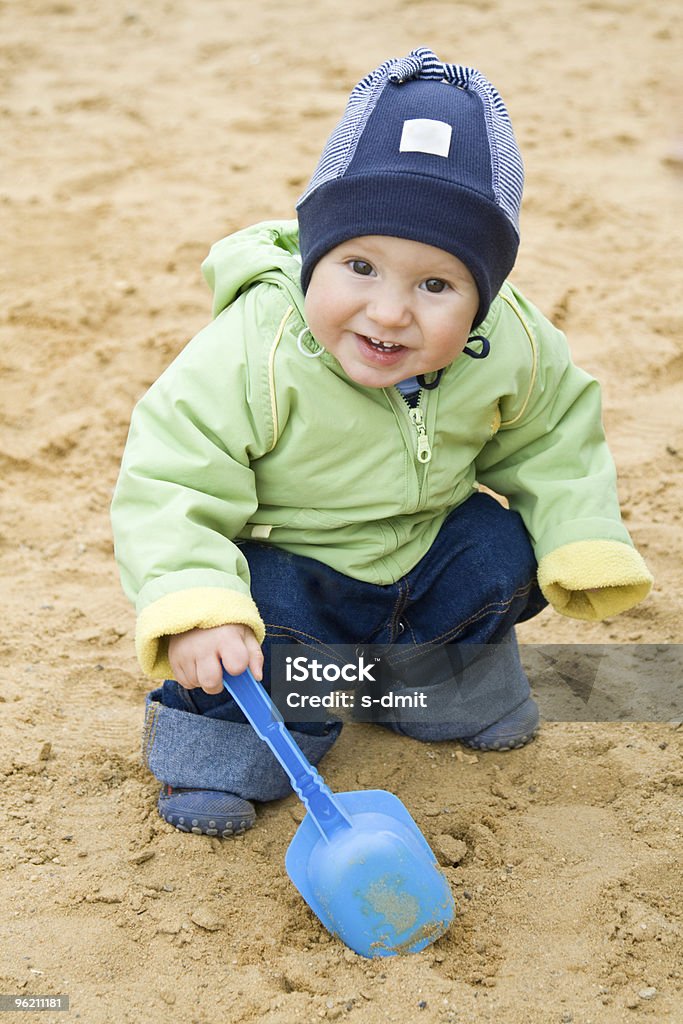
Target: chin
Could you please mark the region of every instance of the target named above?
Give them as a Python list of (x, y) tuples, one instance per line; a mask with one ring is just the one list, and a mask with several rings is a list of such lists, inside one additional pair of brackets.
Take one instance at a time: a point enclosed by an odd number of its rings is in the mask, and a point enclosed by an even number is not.
[(372, 370), (364, 370), (356, 368), (348, 369), (344, 368), (348, 377), (356, 383), (364, 387), (375, 388), (380, 389), (380, 388), (392, 386), (395, 382)]

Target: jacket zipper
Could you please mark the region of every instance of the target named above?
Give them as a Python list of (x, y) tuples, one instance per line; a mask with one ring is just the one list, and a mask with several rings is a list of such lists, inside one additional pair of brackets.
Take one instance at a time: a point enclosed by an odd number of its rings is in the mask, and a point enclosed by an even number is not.
[(416, 453), (417, 461), (422, 464), (428, 463), (432, 457), (432, 452), (426, 428), (422, 411), (419, 405), (415, 407), (409, 407), (409, 416), (416, 430), (417, 435), (416, 444)]
[(421, 406), (424, 394), (424, 390), (420, 389), (417, 404), (416, 406), (411, 406), (406, 397), (400, 394), (407, 408), (409, 417), (416, 431), (416, 458), (419, 463), (424, 465), (430, 461), (432, 457), (432, 452)]
[[(432, 458), (432, 451), (426, 426), (422, 407), (424, 394), (424, 389), (420, 390), (416, 407), (411, 406), (406, 397), (394, 388), (386, 388), (385, 393), (390, 391), (399, 396), (408, 414), (408, 418), (415, 431), (415, 440), (414, 457), (417, 464), (416, 471), (417, 494), (414, 506), (410, 511), (416, 511), (420, 506), (422, 499), (422, 492), (426, 477), (427, 467)], [(422, 472), (418, 471), (418, 466), (422, 466)]]
[(417, 405), (412, 407), (405, 396), (399, 392), (400, 398), (407, 408), (408, 416), (416, 430), (416, 457), (419, 464), (425, 464), (432, 460), (432, 452), (422, 410), (421, 408), (424, 392), (422, 388), (419, 393)]

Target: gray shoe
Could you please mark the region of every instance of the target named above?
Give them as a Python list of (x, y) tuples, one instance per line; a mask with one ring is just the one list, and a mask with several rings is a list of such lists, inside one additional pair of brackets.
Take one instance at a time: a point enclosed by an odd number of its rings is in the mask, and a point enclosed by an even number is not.
[(539, 710), (537, 704), (530, 696), (520, 705), (501, 719), (473, 736), (459, 740), (464, 745), (482, 751), (503, 751), (520, 748), (532, 740), (538, 731), (540, 719)]
[(157, 804), (161, 817), (180, 831), (226, 838), (243, 833), (254, 825), (256, 818), (255, 808), (250, 802), (230, 793), (200, 789), (180, 789), (163, 784)]

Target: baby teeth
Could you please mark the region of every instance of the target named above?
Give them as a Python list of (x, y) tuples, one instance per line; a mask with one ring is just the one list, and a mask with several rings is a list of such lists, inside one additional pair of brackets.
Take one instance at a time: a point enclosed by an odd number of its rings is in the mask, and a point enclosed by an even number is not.
[(373, 338), (369, 338), (371, 343), (376, 346), (387, 350), (396, 348), (400, 348), (401, 346), (397, 344), (387, 342), (383, 342)]

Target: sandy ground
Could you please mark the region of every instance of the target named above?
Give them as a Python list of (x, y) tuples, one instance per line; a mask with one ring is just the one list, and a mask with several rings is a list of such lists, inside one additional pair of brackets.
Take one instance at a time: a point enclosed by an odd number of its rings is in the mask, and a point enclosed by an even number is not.
[(112, 558), (108, 506), (133, 402), (209, 315), (209, 297), (198, 268), (211, 243), (231, 230), (270, 216), (288, 216), (353, 82), (382, 60), (426, 43), (444, 57), (484, 68), (508, 101), (528, 166), (522, 252), (513, 279), (568, 331), (577, 360), (604, 381), (606, 419), (630, 529), (658, 578), (646, 604), (612, 622), (587, 627), (547, 612), (520, 631), (526, 643), (681, 642), (682, 348), (679, 275), (683, 180), (680, 171), (680, 30), (676, 0), (479, 0), (302, 2), (150, 0), (145, 4), (84, 0), (8, 0), (0, 4), (2, 309), (0, 314), (3, 615), (0, 636), (2, 938), (0, 992), (71, 995), (71, 1014), (43, 1013), (42, 1021), (316, 1022), (460, 1024), (471, 1021), (545, 1024), (683, 1020), (681, 988), (681, 731), (669, 723), (548, 723), (534, 744), (514, 754), (474, 756), (453, 744), (422, 746), (364, 725), (348, 727), (323, 768), (334, 789), (388, 788), (400, 796), (440, 855), (457, 900), (458, 918), (448, 935), (420, 955), (388, 961), (364, 961), (325, 934), (286, 878), (282, 859), (301, 813), (294, 797), (261, 809), (258, 827), (234, 842), (182, 835), (157, 819), (156, 784), (140, 764), (138, 749), (145, 683), (133, 657), (133, 614), (121, 592)]

